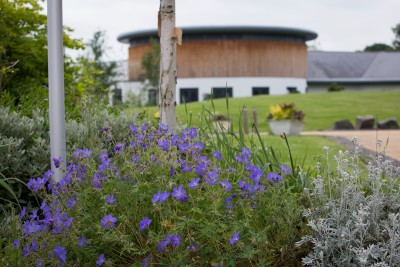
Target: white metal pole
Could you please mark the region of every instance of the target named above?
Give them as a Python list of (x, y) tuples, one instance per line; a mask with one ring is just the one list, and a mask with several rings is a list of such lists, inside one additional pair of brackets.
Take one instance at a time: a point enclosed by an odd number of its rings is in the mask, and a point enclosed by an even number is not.
[(51, 168), (54, 173), (53, 180), (58, 181), (62, 179), (63, 173), (61, 169), (55, 167), (52, 159), (61, 157), (64, 162), (66, 162), (65, 120), (64, 93), (64, 60), (63, 37), (62, 6), (62, 0), (47, 0), (48, 37), (48, 72), (49, 94), (49, 107), (50, 129), (50, 138)]

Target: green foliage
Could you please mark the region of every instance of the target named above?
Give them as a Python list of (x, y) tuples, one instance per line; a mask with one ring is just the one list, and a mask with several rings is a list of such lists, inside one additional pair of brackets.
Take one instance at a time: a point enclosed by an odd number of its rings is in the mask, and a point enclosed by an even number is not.
[(345, 89), (343, 85), (340, 85), (336, 83), (333, 83), (329, 85), (328, 88), (328, 92), (339, 92), (344, 90)]
[[(2, 90), (8, 91), (12, 96), (14, 100), (14, 105), (20, 104), (20, 98), (28, 94), (35, 94), (37, 90), (47, 86), (47, 22), (46, 15), (44, 15), (42, 6), (39, 4), (43, 0), (15, 0), (13, 1), (2, 1), (0, 17), (0, 30), (1, 34), (0, 43), (0, 94), (2, 94)], [(80, 42), (69, 37), (68, 34), (72, 29), (66, 27), (64, 30), (64, 46), (68, 48), (74, 49), (83, 48)]]
[(141, 63), (141, 67), (143, 68), (144, 72), (143, 74), (139, 76), (139, 80), (142, 82), (148, 81), (148, 85), (151, 89), (158, 88), (159, 84), (160, 68), (160, 46), (159, 41), (155, 39), (150, 39), (151, 48), (145, 52), (142, 58)]
[(77, 90), (85, 96), (97, 97), (104, 100), (107, 97), (110, 87), (116, 84), (115, 78), (118, 74), (117, 69), (117, 64), (115, 61), (105, 62), (104, 57), (107, 49), (104, 31), (98, 31), (94, 33), (93, 38), (89, 41), (88, 46), (90, 50), (88, 54), (84, 57), (78, 57), (79, 75), (76, 77), (77, 81)]
[(393, 42), (393, 47), (396, 51), (400, 51), (400, 23), (399, 23), (393, 28), (392, 29), (392, 30), (395, 35), (395, 40)]
[[(37, 189), (46, 201), (41, 207), (45, 217), (51, 215), (54, 220), (59, 222), (60, 232), (54, 232), (55, 225), (34, 235), (21, 233), (27, 229), (18, 218), (13, 217), (13, 225), (17, 220), (16, 227), (10, 233), (1, 256), (3, 265), (14, 263), (27, 266), (36, 265), (42, 258), (43, 264), (56, 265), (60, 261), (51, 253), (58, 244), (67, 249), (66, 266), (92, 266), (101, 254), (105, 254), (106, 266), (137, 266), (149, 256), (151, 265), (206, 266), (222, 265), (227, 266), (295, 266), (308, 250), (295, 247), (295, 241), (306, 234), (302, 217), (301, 195), (291, 193), (278, 182), (271, 182), (262, 176), (258, 189), (250, 190), (240, 186), (244, 182), (253, 185), (249, 163), (255, 164), (247, 149), (235, 153), (245, 161), (228, 162), (231, 168), (225, 169), (217, 158), (204, 153), (194, 147), (198, 144), (194, 129), (188, 129), (176, 136), (157, 126), (157, 120), (140, 126), (136, 117), (135, 128), (131, 127), (128, 132), (118, 128), (103, 130), (105, 140), (103, 152), (98, 158), (99, 150), (88, 157), (75, 156), (68, 164), (65, 182), (53, 186), (53, 194), (47, 194), (42, 186)], [(170, 197), (165, 201), (153, 201), (157, 192), (173, 191), (180, 185), (184, 186), (186, 198)], [(229, 191), (218, 183), (208, 184), (206, 172), (218, 172), (218, 181), (229, 181), (232, 187)], [(177, 234), (181, 237), (180, 244), (160, 246), (160, 241), (165, 240), (168, 234)], [(100, 222), (108, 213), (117, 219), (115, 226), (107, 229)], [(32, 246), (33, 241), (40, 247), (37, 251), (31, 250), (28, 257), (21, 257), (23, 247)], [(177, 145), (170, 144), (169, 149), (162, 149), (159, 140), (177, 140)], [(140, 230), (140, 223), (146, 216), (152, 220), (148, 228)], [(208, 161), (204, 174), (195, 173), (198, 164)], [(187, 184), (197, 177), (202, 177), (198, 187), (189, 188)], [(86, 237), (89, 246), (78, 247), (78, 238)], [(15, 237), (20, 237), (20, 249), (11, 250)], [(23, 220), (41, 224), (43, 219), (30, 220), (26, 214)], [(110, 194), (116, 198), (115, 204), (106, 203)], [(234, 234), (240, 232), (237, 242), (230, 241)], [(191, 166), (192, 171), (184, 171), (185, 162)], [(180, 145), (188, 145), (184, 153)]]
[(390, 52), (394, 51), (393, 47), (392, 47), (389, 45), (382, 43), (376, 43), (371, 45), (370, 45), (364, 48), (364, 51), (367, 52), (372, 52), (381, 51)]

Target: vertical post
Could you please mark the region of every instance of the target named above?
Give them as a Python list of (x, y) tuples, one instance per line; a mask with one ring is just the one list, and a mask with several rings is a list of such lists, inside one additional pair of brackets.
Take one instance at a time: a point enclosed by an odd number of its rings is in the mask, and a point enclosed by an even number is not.
[(257, 112), (256, 107), (253, 107), (253, 128), (252, 126), (253, 130), (253, 131), (257, 128), (258, 130), (257, 119)]
[(248, 134), (249, 132), (248, 115), (248, 110), (246, 106), (244, 106), (243, 109), (243, 120), (244, 130), (245, 134)]
[(177, 126), (176, 111), (176, 81), (177, 77), (176, 62), (176, 47), (177, 41), (175, 25), (175, 0), (160, 0), (159, 23), (160, 47), (160, 79), (159, 102), (160, 107), (159, 110), (161, 122), (167, 124), (171, 131), (175, 131)]
[(49, 108), (50, 130), (50, 138), (51, 168), (54, 173), (53, 180), (58, 181), (62, 179), (63, 173), (60, 168), (56, 168), (52, 160), (51, 159), (61, 157), (64, 162), (66, 161), (65, 121), (64, 92), (64, 62), (63, 39), (62, 5), (62, 0), (47, 0), (47, 7), (48, 31), (48, 72), (49, 94)]

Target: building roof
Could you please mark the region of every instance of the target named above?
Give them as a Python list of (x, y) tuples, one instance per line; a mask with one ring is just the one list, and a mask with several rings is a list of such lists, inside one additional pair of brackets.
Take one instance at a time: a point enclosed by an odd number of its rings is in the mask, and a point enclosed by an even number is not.
[(400, 52), (333, 52), (309, 51), (308, 56), (308, 79), (309, 83), (330, 83), (334, 82), (349, 83), (400, 83)]
[[(239, 39), (252, 40), (256, 39), (269, 40), (281, 40), (301, 42), (305, 42), (317, 38), (317, 33), (302, 29), (279, 27), (242, 26), (206, 26), (204, 27), (186, 27), (182, 28), (183, 32), (183, 40), (194, 40), (227, 39)], [(137, 31), (125, 33), (118, 36), (118, 41), (132, 45), (136, 45), (149, 42), (149, 38), (158, 38), (158, 32), (156, 28), (151, 30)]]

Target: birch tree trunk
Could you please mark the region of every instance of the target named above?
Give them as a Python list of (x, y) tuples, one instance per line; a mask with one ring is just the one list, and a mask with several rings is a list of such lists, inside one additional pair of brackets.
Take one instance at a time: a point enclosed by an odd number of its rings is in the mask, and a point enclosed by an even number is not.
[(177, 127), (176, 110), (176, 79), (177, 75), (176, 64), (176, 47), (177, 39), (175, 33), (175, 0), (160, 0), (159, 21), (160, 49), (160, 76), (159, 99), (159, 111), (161, 122), (167, 124), (171, 131), (175, 131)]

